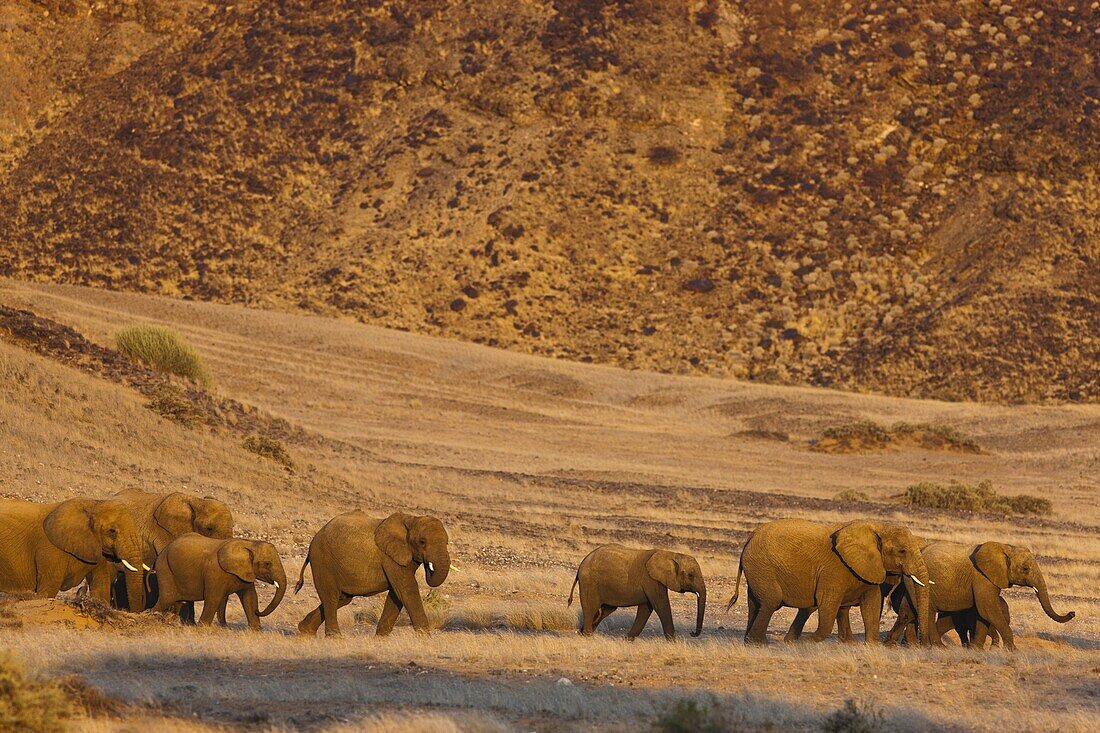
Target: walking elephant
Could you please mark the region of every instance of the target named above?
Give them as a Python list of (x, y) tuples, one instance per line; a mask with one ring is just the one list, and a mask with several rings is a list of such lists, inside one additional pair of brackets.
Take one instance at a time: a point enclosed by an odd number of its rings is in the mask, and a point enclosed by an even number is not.
[[(222, 501), (209, 497), (203, 498), (179, 492), (159, 494), (129, 488), (116, 494), (111, 498), (126, 505), (131, 513), (138, 533), (143, 563), (150, 567), (154, 566), (158, 555), (174, 539), (187, 533), (194, 532), (213, 538), (226, 539), (232, 537), (234, 523), (231, 510)], [(87, 576), (91, 597), (125, 610), (142, 611), (154, 604), (146, 602), (145, 584), (140, 576), (126, 573), (120, 580), (118, 565), (104, 559)]]
[[(790, 642), (796, 641), (801, 637), (805, 624), (816, 608), (799, 608), (783, 641)], [(850, 642), (855, 640), (855, 636), (852, 630), (850, 618), (850, 611), (855, 605), (842, 606), (837, 615), (837, 632), (839, 640), (843, 642)], [(888, 573), (885, 582), (879, 585), (880, 599), (880, 616), (886, 600), (896, 588), (903, 587), (900, 575)]]
[[(223, 611), (229, 596), (235, 593), (240, 600), (250, 629), (260, 630), (260, 619), (272, 613), (284, 597), (287, 581), (285, 571), (277, 550), (271, 543), (241, 539), (213, 539), (194, 533), (188, 533), (170, 542), (157, 558), (155, 569), (160, 592), (154, 611), (178, 611), (184, 602), (203, 601), (203, 610), (198, 623), (210, 626), (216, 613)], [(275, 585), (275, 594), (264, 610), (260, 611), (255, 586), (257, 581)]]
[(41, 597), (52, 597), (79, 584), (101, 560), (119, 563), (140, 580), (143, 563), (139, 535), (128, 507), (120, 501), (78, 498), (54, 504), (41, 504), (15, 499), (0, 499), (0, 592), (31, 592)]
[[(1010, 586), (1025, 586), (1034, 589), (1044, 611), (1051, 619), (1064, 624), (1075, 617), (1075, 611), (1060, 615), (1053, 609), (1045, 578), (1033, 554), (1028, 548), (995, 542), (988, 542), (975, 546), (946, 542), (933, 542), (926, 547), (924, 553), (930, 576), (935, 582), (930, 598), (931, 610), (951, 619), (963, 642), (981, 648), (989, 634), (996, 633), (1006, 649), (1013, 650), (1015, 646), (1011, 629), (1008, 605), (1000, 594)], [(894, 631), (900, 628), (902, 634), (912, 614), (911, 605), (899, 603), (899, 619), (890, 636), (901, 636)]]
[[(921, 619), (928, 619), (928, 574), (916, 541), (908, 529), (897, 525), (864, 521), (855, 521), (837, 525), (823, 525), (795, 519), (784, 519), (763, 524), (754, 530), (743, 549), (733, 595), (726, 610), (737, 602), (741, 576), (745, 574), (749, 603), (749, 619), (745, 636), (747, 642), (766, 643), (766, 631), (772, 615), (781, 607), (819, 610), (818, 628), (810, 638), (819, 642), (830, 634), (840, 609), (846, 606), (859, 605), (865, 629), (865, 642), (877, 644), (882, 605), (882, 585), (890, 572), (899, 575), (917, 601)], [(922, 624), (922, 639), (928, 635)]]
[(700, 636), (704, 620), (707, 593), (704, 576), (697, 561), (689, 555), (654, 549), (633, 549), (615, 544), (598, 547), (581, 560), (567, 604), (573, 603), (573, 592), (578, 586), (582, 611), (581, 634), (590, 636), (602, 621), (619, 607), (638, 607), (635, 620), (626, 637), (631, 641), (641, 633), (653, 612), (657, 612), (665, 637), (670, 640), (676, 638), (668, 592), (693, 593), (697, 596), (696, 627), (692, 637)]
[(377, 636), (390, 634), (400, 612), (404, 607), (416, 631), (428, 631), (428, 623), (415, 573), (422, 564), (425, 568), (425, 580), (430, 587), (438, 587), (445, 581), (450, 569), (449, 538), (443, 523), (435, 517), (395, 513), (380, 521), (359, 510), (333, 517), (313, 538), (295, 590), (296, 594), (303, 587), (305, 567), (312, 564), (313, 578), (320, 604), (303, 618), (298, 627), (302, 634), (313, 635), (324, 622), (326, 636), (340, 635), (337, 612), (355, 597), (388, 593), (376, 629)]

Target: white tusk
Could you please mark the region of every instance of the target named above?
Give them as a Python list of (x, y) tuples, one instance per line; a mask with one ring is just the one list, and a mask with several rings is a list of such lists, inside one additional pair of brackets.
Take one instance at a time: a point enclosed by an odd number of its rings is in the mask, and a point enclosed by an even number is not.
[(151, 571), (151, 569), (147, 564), (143, 563), (142, 565), (142, 569), (147, 572)]
[(936, 583), (930, 579), (928, 582), (928, 584), (934, 586)]
[(435, 572), (433, 563), (429, 562), (427, 564), (427, 568), (429, 572), (433, 573)]
[(124, 559), (121, 560), (121, 561), (125, 568), (133, 572), (139, 572), (138, 568), (134, 566)]
[(279, 581), (273, 581), (273, 583), (274, 587), (278, 590), (280, 586), (278, 582)]
[(915, 575), (910, 575), (910, 578), (918, 585), (922, 587), (925, 587), (925, 583), (921, 582)]

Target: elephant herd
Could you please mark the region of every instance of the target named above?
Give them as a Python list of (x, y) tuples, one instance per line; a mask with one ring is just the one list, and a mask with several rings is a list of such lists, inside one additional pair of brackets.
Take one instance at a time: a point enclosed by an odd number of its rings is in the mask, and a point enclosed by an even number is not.
[[(828, 638), (836, 624), (841, 640), (853, 639), (848, 612), (858, 606), (868, 643), (878, 643), (881, 613), (888, 600), (898, 617), (886, 641), (941, 645), (943, 634), (954, 628), (962, 643), (982, 648), (988, 639), (1014, 649), (1009, 609), (1000, 592), (1014, 585), (1033, 588), (1047, 616), (1063, 624), (1075, 615), (1055, 613), (1042, 571), (1029, 549), (990, 541), (975, 546), (921, 539), (901, 525), (859, 520), (832, 525), (785, 518), (759, 525), (744, 544), (729, 609), (738, 601), (742, 575), (746, 580), (748, 608), (745, 642), (764, 643), (771, 617), (781, 607), (798, 609), (785, 640), (797, 640), (812, 612), (820, 618), (811, 640)], [(90, 596), (121, 609), (172, 612), (194, 621), (194, 602), (203, 601), (200, 624), (224, 623), (229, 595), (237, 595), (252, 630), (283, 601), (288, 578), (273, 544), (233, 537), (233, 512), (221, 501), (176, 492), (166, 495), (128, 489), (103, 500), (78, 498), (50, 505), (0, 498), (0, 591), (50, 597), (84, 583)], [(427, 631), (428, 622), (415, 573), (422, 566), (428, 586), (440, 586), (450, 573), (449, 534), (436, 517), (395, 513), (382, 520), (354, 510), (333, 518), (313, 537), (294, 592), (303, 588), (305, 568), (310, 565), (319, 602), (298, 624), (299, 632), (313, 636), (324, 624), (326, 635), (339, 635), (338, 610), (356, 597), (386, 594), (376, 631), (386, 636), (404, 609), (416, 630)], [(589, 635), (618, 607), (636, 607), (636, 618), (626, 637), (636, 639), (656, 611), (666, 638), (676, 638), (668, 591), (697, 595), (695, 637), (702, 632), (708, 591), (702, 570), (693, 556), (662, 550), (603, 545), (580, 561), (568, 602), (578, 587), (581, 609), (580, 634)], [(276, 593), (263, 611), (258, 608), (256, 582), (274, 585)]]

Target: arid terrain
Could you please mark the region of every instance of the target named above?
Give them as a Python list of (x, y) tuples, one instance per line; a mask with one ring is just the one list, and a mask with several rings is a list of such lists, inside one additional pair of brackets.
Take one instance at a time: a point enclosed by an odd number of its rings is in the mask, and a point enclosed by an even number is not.
[(350, 316), (369, 323), (540, 354), (648, 370), (830, 386), (907, 396), (1006, 402), (1096, 402), (1100, 397), (1100, 178), (1100, 10), (1092, 2), (961, 0), (775, 2), (771, 0), (589, 0), (181, 1), (0, 0), (0, 275)]
[[(912, 400), (633, 371), (546, 359), (326, 318), (72, 287), (1, 281), (0, 303), (76, 330), (32, 343), (8, 311), (0, 321), (0, 495), (48, 500), (131, 487), (212, 495), (233, 505), (241, 534), (275, 541), (295, 578), (311, 535), (333, 514), (358, 506), (382, 515), (397, 508), (438, 515), (448, 524), (457, 569), (428, 602), (437, 630), (425, 638), (402, 626), (387, 640), (372, 636), (380, 600), (363, 598), (345, 609), (343, 639), (300, 639), (295, 624), (315, 602), (311, 584), (285, 600), (258, 635), (243, 631), (243, 614), (231, 605), (231, 631), (183, 629), (153, 621), (102, 629), (38, 623), (35, 612), (5, 627), (2, 640), (37, 674), (78, 674), (125, 707), (75, 724), (75, 730), (284, 730), (470, 730), (607, 731), (648, 729), (659, 712), (681, 696), (704, 700), (729, 714), (730, 729), (814, 730), (848, 698), (873, 702), (890, 730), (1094, 730), (1100, 714), (1100, 410), (1093, 405), (999, 406)], [(873, 516), (901, 521), (930, 538), (1013, 541), (1033, 548), (1046, 570), (1057, 608), (1078, 613), (1064, 627), (1046, 619), (1031, 592), (1007, 591), (1020, 650), (1015, 654), (780, 643), (790, 612), (776, 614), (773, 644), (763, 649), (743, 646), (744, 601), (724, 615), (743, 538), (755, 523), (784, 515), (830, 520)], [(576, 609), (564, 605), (577, 561), (595, 545), (609, 541), (693, 551), (709, 577), (710, 601), (704, 636), (668, 644), (655, 621), (638, 642), (622, 641), (632, 615), (620, 610), (592, 640), (572, 632)], [(86, 355), (113, 349), (113, 333), (133, 323), (158, 323), (176, 329), (206, 357), (222, 417), (213, 425), (182, 426), (151, 411), (139, 388)], [(991, 481), (998, 492), (1039, 494), (1054, 501), (1051, 517), (1002, 517), (905, 508), (894, 498), (915, 481)], [(982, 453), (895, 447), (858, 453), (812, 451), (809, 444), (827, 428), (860, 419), (948, 425), (977, 441)], [(242, 449), (242, 438), (253, 429), (279, 435), (297, 468), (291, 471)], [(694, 598), (674, 598), (679, 631), (690, 629)], [(866, 492), (868, 501), (834, 499), (845, 489)]]

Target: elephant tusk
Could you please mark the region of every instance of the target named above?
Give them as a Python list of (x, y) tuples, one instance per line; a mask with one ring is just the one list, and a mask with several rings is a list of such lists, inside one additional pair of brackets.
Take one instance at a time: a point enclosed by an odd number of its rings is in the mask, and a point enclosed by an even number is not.
[(429, 562), (428, 561), (427, 566), (428, 571), (434, 574), (434, 572), (435, 572), (433, 563)]
[(914, 575), (910, 575), (910, 577), (913, 581), (913, 582), (922, 587), (925, 587), (926, 584), (922, 582)]
[(273, 581), (273, 583), (274, 587), (278, 590), (280, 587), (278, 581)]
[(151, 567), (144, 563), (142, 565), (142, 569), (147, 572), (151, 571), (152, 569)]
[(126, 560), (122, 559), (121, 561), (125, 568), (133, 572), (139, 572), (138, 568), (134, 566)]

